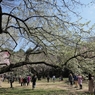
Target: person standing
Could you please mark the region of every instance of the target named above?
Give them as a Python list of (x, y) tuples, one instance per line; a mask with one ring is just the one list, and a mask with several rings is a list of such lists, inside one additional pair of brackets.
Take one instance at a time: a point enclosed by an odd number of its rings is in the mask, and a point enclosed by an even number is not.
[(30, 83), (31, 77), (28, 75), (27, 78), (27, 87)]
[(37, 77), (35, 73), (32, 77), (32, 81), (31, 79), (32, 85), (32, 89), (34, 89), (36, 85), (36, 81)]
[(2, 87), (2, 82), (3, 78), (2, 80), (2, 75), (0, 75), (0, 87)]
[(54, 74), (52, 78), (52, 79), (54, 83), (56, 78)]
[(75, 88), (79, 87), (78, 86), (78, 75), (76, 74), (74, 74), (74, 76)]
[(47, 78), (47, 82), (49, 82), (50, 76), (48, 74)]
[(20, 76), (20, 81), (21, 87), (23, 84), (23, 78), (24, 77)]
[(71, 86), (73, 85), (73, 77), (72, 73), (70, 73), (68, 78)]
[(78, 78), (78, 83), (80, 87), (81, 90), (82, 88), (82, 82), (83, 78), (79, 73)]
[(89, 82), (88, 83), (88, 90), (90, 94), (91, 92), (91, 95), (94, 91), (94, 76), (93, 78), (92, 74), (89, 73), (88, 78)]
[(12, 74), (11, 73), (10, 80), (10, 88), (14, 88), (13, 87), (14, 78)]

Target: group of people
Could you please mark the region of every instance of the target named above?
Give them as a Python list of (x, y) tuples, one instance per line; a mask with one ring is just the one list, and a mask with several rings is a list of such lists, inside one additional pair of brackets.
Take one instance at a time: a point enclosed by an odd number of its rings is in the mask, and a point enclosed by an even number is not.
[[(69, 80), (70, 85), (73, 86), (73, 84), (75, 84), (75, 88), (78, 88), (78, 86), (81, 90), (82, 88), (83, 76), (79, 74), (74, 74), (74, 75), (71, 73), (70, 73), (68, 78)], [(88, 77), (88, 89), (89, 93), (93, 93), (94, 91), (94, 76), (91, 75), (93, 74), (89, 74)]]
[(83, 77), (79, 74), (80, 75), (74, 74), (74, 76), (71, 72), (69, 75), (69, 80), (71, 87), (74, 83), (75, 85), (75, 86), (77, 89), (79, 85), (80, 89), (82, 89), (82, 83)]
[(20, 74), (19, 81), (20, 84), (22, 85), (20, 86), (25, 85), (27, 84), (27, 87), (30, 83), (31, 81), (32, 83), (32, 89), (34, 89), (36, 84), (36, 80), (37, 78), (36, 74), (31, 75), (33, 76), (28, 76), (23, 78)]
[(31, 78), (30, 76), (22, 77), (20, 74), (19, 79), (19, 83), (22, 85), (20, 86), (25, 85), (27, 84), (27, 86), (30, 84)]
[[(29, 75), (25, 77), (24, 77), (20, 75), (18, 78), (19, 82), (21, 85), (21, 86), (26, 85), (28, 86), (30, 83), (31, 81), (32, 85), (32, 89), (34, 89), (36, 85), (36, 81), (37, 77), (36, 74), (32, 74), (34, 75)], [(14, 76), (11, 74), (12, 75), (8, 76), (9, 77), (4, 79), (4, 76), (2, 75), (0, 75), (0, 88), (2, 86), (2, 82), (5, 82), (3, 80), (7, 79), (8, 81), (9, 84), (10, 82), (10, 88), (13, 88), (13, 83), (15, 80)]]
[[(56, 78), (54, 74), (52, 77), (52, 80), (54, 83)], [(47, 82), (49, 82), (50, 78), (49, 74), (48, 76), (47, 74)]]
[[(74, 83), (75, 87), (76, 88), (82, 89), (83, 87), (82, 83), (83, 81), (83, 76), (80, 74), (74, 74), (70, 73), (68, 77), (69, 82), (72, 87)], [(22, 85), (20, 86), (28, 84), (27, 85), (27, 87), (30, 83), (31, 81), (32, 83), (32, 89), (34, 89), (36, 85), (36, 81), (37, 77), (36, 74), (34, 74), (31, 76), (24, 77), (20, 76), (19, 79), (19, 83)], [(94, 76), (91, 74), (89, 74), (88, 77), (88, 89), (89, 93), (93, 93), (94, 91)], [(14, 80), (12, 75), (11, 77), (10, 75), (10, 78), (8, 78), (10, 83), (10, 86), (13, 87), (12, 84)], [(1, 75), (0, 78), (0, 87), (1, 85), (1, 81), (3, 81), (3, 77)], [(53, 82), (55, 82), (55, 75), (53, 75), (52, 78)], [(48, 74), (47, 79), (47, 81), (48, 83), (50, 78)], [(60, 79), (61, 79), (61, 78), (60, 77)]]
[[(55, 82), (56, 78), (54, 74), (50, 79), (50, 77), (51, 76), (47, 75), (47, 82), (51, 81), (50, 80), (51, 78), (53, 82)], [(63, 81), (63, 79), (62, 74), (59, 78), (59, 81)]]

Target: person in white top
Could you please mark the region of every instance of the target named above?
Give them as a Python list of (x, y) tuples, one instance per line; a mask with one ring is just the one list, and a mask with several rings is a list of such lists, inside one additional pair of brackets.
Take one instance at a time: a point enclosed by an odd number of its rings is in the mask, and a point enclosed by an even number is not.
[(55, 76), (54, 74), (52, 78), (53, 82), (55, 82)]

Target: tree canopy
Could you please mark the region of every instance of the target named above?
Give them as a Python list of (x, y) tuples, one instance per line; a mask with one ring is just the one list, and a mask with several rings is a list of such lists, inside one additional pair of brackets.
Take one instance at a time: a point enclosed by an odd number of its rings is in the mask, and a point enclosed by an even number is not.
[[(64, 69), (65, 67), (73, 71), (74, 72), (84, 72), (88, 69), (88, 71), (86, 72), (94, 71), (94, 43), (94, 39), (93, 33), (94, 25), (88, 28), (90, 21), (84, 22), (86, 23), (81, 23), (82, 18), (77, 9), (81, 7), (82, 7), (86, 6), (79, 1), (81, 0), (6, 0), (1, 0), (0, 3), (1, 3), (0, 8), (0, 47), (4, 49), (8, 49), (12, 50), (11, 55), (12, 55), (11, 59), (12, 59), (11, 65), (1, 68), (0, 71), (2, 73), (9, 71), (13, 68), (28, 64), (42, 64), (40, 63), (47, 65), (57, 68)], [(14, 55), (14, 50), (18, 48), (18, 47), (26, 52), (23, 54), (23, 58), (19, 54), (19, 61), (16, 61)], [(31, 58), (33, 58), (33, 55), (38, 54), (36, 55), (44, 53), (44, 58), (40, 58), (43, 60), (33, 61), (35, 62), (31, 61)], [(73, 21), (74, 18), (78, 20)], [(15, 60), (14, 65), (12, 62)], [(92, 2), (91, 0), (90, 1), (89, 3), (93, 3)], [(8, 8), (7, 9), (7, 10), (4, 9)], [(91, 68), (88, 67), (93, 67)]]

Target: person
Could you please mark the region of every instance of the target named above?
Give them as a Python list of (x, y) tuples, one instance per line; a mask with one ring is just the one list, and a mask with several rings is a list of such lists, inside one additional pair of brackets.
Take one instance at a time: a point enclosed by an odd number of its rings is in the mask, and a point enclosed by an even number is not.
[(6, 74), (4, 74), (3, 77), (3, 82), (4, 82), (6, 78)]
[(27, 78), (27, 87), (30, 83), (31, 77), (28, 75)]
[(27, 76), (23, 77), (23, 85), (26, 86), (27, 82), (27, 77), (25, 77)]
[(21, 74), (18, 78), (20, 84), (21, 82), (20, 78), (21, 80), (21, 78)]
[(54, 74), (52, 78), (53, 82), (55, 82), (55, 76)]
[(2, 75), (0, 75), (0, 87), (2, 87), (2, 82), (3, 78), (2, 80)]
[(20, 76), (19, 81), (22, 87), (23, 83), (23, 78), (24, 77)]
[(94, 91), (94, 77), (92, 76), (93, 75), (89, 73), (88, 78), (89, 82), (88, 83), (88, 89), (89, 93), (93, 93)]
[(11, 75), (9, 80), (10, 82), (10, 88), (14, 88), (13, 87), (14, 78), (12, 74)]
[(79, 87), (78, 86), (78, 75), (76, 74), (74, 74), (74, 76), (75, 88)]
[(63, 77), (62, 74), (59, 78), (59, 81), (63, 81)]
[(73, 85), (73, 77), (72, 73), (70, 73), (68, 78), (71, 86)]
[(47, 78), (47, 82), (49, 82), (50, 76), (48, 74)]
[(83, 78), (79, 73), (78, 78), (78, 83), (80, 87), (81, 90), (82, 88), (82, 82)]
[(36, 85), (36, 81), (37, 77), (35, 73), (32, 77), (32, 81), (31, 79), (32, 85), (32, 89), (34, 89)]

